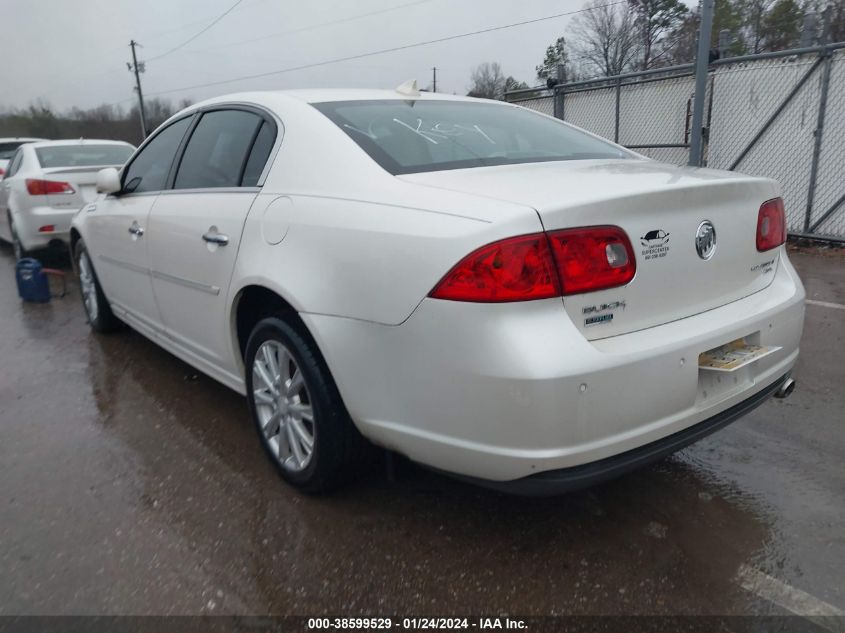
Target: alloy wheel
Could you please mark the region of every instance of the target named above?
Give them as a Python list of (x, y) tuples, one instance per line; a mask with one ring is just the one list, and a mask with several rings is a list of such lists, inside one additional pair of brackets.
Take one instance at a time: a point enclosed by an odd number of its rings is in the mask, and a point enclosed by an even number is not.
[(83, 301), (89, 320), (92, 322), (96, 321), (99, 311), (96, 286), (91, 265), (87, 253), (83, 252), (78, 260), (80, 285)]
[(284, 469), (293, 473), (301, 472), (308, 467), (313, 455), (315, 440), (314, 414), (304, 375), (291, 353), (282, 343), (276, 340), (266, 340), (258, 349), (253, 362), (252, 371), (253, 400), (260, 427), (275, 457)]

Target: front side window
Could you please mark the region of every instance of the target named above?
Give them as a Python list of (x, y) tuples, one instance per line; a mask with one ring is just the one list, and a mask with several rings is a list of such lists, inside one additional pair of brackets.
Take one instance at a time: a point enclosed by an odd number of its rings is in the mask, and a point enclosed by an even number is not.
[(375, 100), (319, 103), (312, 104), (339, 127), (379, 164), (393, 175), (430, 171), (537, 162), (591, 159), (631, 158), (632, 154), (562, 123), (521, 108), (493, 103), (421, 100)]
[(133, 151), (132, 147), (128, 145), (113, 145), (81, 144), (79, 145), (62, 145), (39, 147), (35, 149), (38, 161), (42, 168), (88, 166), (122, 166), (130, 157)]
[(156, 135), (140, 152), (130, 164), (125, 174), (123, 182), (123, 189), (125, 193), (159, 191), (163, 189), (176, 153), (192, 118), (188, 116), (173, 123)]
[(205, 113), (191, 135), (180, 163), (173, 188), (182, 189), (232, 187), (240, 186), (249, 152), (263, 122), (262, 118), (255, 114), (241, 110), (220, 110)]

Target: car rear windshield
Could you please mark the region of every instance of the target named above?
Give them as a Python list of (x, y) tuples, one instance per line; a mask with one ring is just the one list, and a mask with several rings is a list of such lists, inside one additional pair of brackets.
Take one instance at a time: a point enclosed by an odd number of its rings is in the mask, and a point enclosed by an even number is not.
[(133, 153), (133, 147), (126, 145), (91, 145), (64, 145), (41, 147), (35, 149), (40, 164), (43, 168), (110, 165), (123, 165)]
[(521, 108), (493, 103), (417, 100), (373, 100), (317, 103), (313, 105), (337, 125), (379, 164), (394, 175), (431, 171), (536, 162), (590, 159), (632, 158), (630, 153), (555, 120)]
[(16, 141), (14, 142), (10, 142), (0, 143), (0, 159), (8, 160), (12, 157), (16, 149), (22, 144), (27, 141)]

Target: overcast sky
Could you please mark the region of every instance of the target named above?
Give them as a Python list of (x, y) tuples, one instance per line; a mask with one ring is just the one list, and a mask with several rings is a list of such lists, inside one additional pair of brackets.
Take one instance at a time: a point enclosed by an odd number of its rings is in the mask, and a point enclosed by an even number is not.
[(546, 47), (560, 35), (571, 18), (563, 17), (475, 36), (313, 68), (204, 88), (181, 88), (204, 83), (272, 71), (538, 18), (581, 8), (584, 0), (244, 0), (203, 34), (173, 53), (165, 54), (192, 37), (235, 4), (235, 0), (0, 0), (4, 61), (0, 67), (0, 107), (24, 106), (40, 98), (58, 109), (121, 102), (125, 107), (133, 101), (133, 79), (125, 64), (130, 58), (129, 39), (141, 42), (140, 58), (149, 61), (142, 79), (145, 96), (167, 91), (162, 97), (200, 99), (241, 90), (305, 87), (393, 87), (410, 78), (417, 78), (423, 87), (431, 82), (432, 66), (437, 66), (438, 91), (466, 93), (472, 67), (484, 61), (500, 61), (505, 72), (533, 85), (535, 65), (541, 63)]

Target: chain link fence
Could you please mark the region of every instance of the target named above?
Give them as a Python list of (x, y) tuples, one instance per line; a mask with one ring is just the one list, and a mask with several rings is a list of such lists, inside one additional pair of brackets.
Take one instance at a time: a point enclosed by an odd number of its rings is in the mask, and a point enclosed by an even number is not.
[[(787, 211), (789, 232), (797, 235), (845, 241), (845, 43), (818, 47), (719, 60), (711, 65), (707, 82), (704, 161), (707, 166), (774, 178), (780, 182)], [(623, 145), (655, 160), (682, 165), (688, 161), (692, 104), (695, 83), (692, 64), (598, 79), (567, 83), (550, 90), (515, 91), (506, 94), (509, 101), (552, 115)]]

